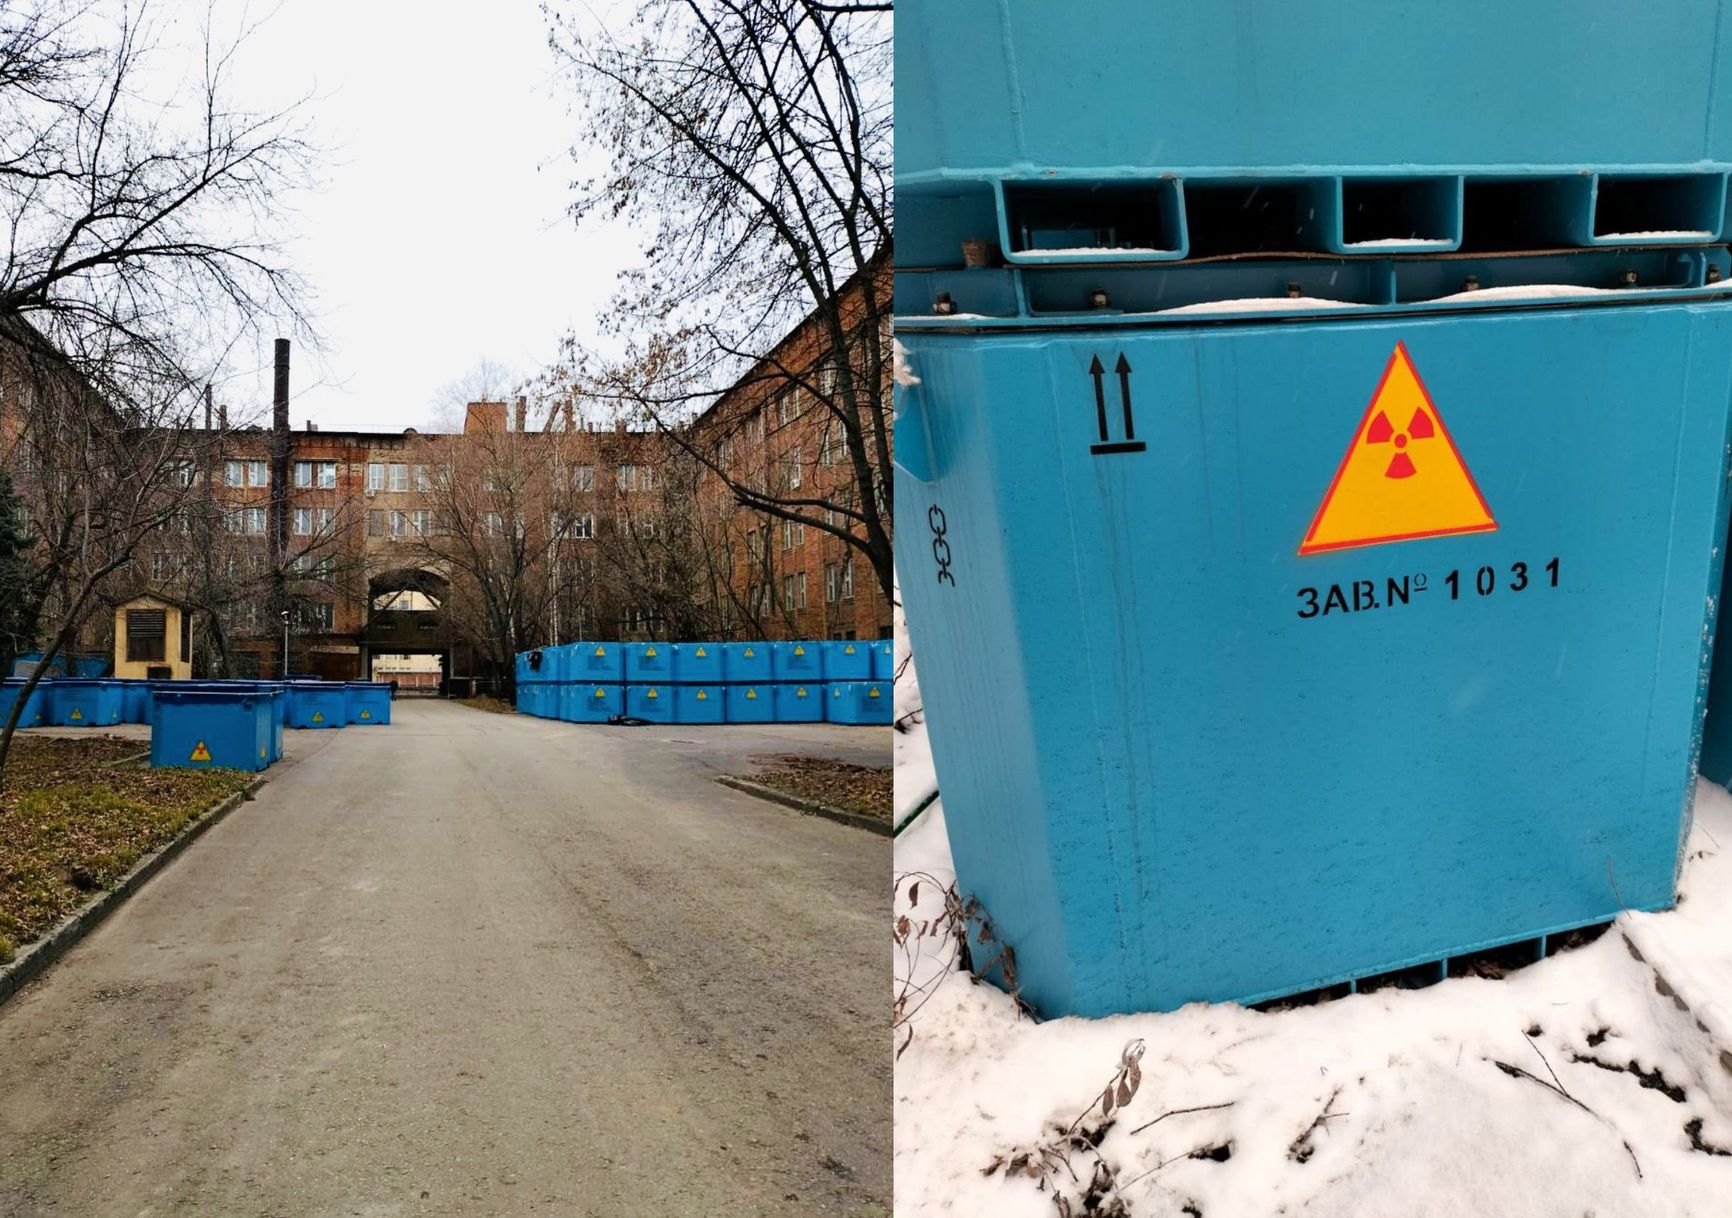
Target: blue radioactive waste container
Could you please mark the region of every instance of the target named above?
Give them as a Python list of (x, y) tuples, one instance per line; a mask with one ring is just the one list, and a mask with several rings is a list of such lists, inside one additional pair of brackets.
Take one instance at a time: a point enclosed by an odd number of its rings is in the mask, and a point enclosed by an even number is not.
[(713, 642), (685, 642), (671, 645), (672, 659), (672, 680), (679, 684), (713, 685), (722, 683), (724, 679), (723, 645)]
[(673, 646), (665, 642), (641, 642), (623, 645), (625, 654), (625, 678), (627, 683), (665, 684), (673, 681)]
[(774, 694), (775, 720), (781, 723), (802, 723), (823, 722), (825, 715), (825, 685), (815, 682), (790, 682), (773, 685)]
[(575, 682), (562, 687), (560, 707), (558, 717), (564, 721), (578, 723), (604, 723), (625, 713), (625, 686), (614, 683)]
[(824, 717), (827, 722), (851, 725), (886, 725), (891, 723), (893, 715), (892, 688), (888, 682), (872, 681), (830, 682), (826, 688)]
[(264, 688), (223, 688), (205, 684), (196, 686), (183, 682), (176, 690), (160, 689), (153, 694), (150, 765), (159, 768), (220, 768), (254, 771), (266, 769), (276, 757), (273, 742), (276, 729), (272, 703), (284, 694)]
[(867, 680), (873, 677), (873, 644), (864, 641), (844, 640), (821, 643), (823, 650), (823, 675), (825, 680)]
[(285, 723), (289, 728), (306, 729), (341, 728), (347, 725), (348, 718), (345, 683), (321, 681), (291, 681), (286, 683)]
[(719, 684), (680, 684), (673, 687), (674, 705), (674, 722), (682, 724), (719, 724), (726, 721), (726, 687)]
[(759, 642), (723, 643), (724, 680), (729, 684), (746, 684), (769, 683), (772, 677), (771, 658), (771, 643)]
[(149, 722), (151, 703), (149, 683), (141, 679), (120, 679), (122, 702), (122, 723), (142, 724)]
[(814, 641), (801, 640), (771, 643), (771, 657), (772, 679), (777, 682), (792, 681), (821, 681), (825, 675), (824, 666), (825, 644)]
[(387, 682), (344, 682), (347, 723), (351, 725), (388, 725), (391, 721), (391, 687)]
[(50, 685), (46, 704), (49, 722), (56, 726), (110, 726), (123, 722), (124, 700), (120, 681), (107, 678), (57, 678)]
[(895, 680), (895, 648), (893, 640), (880, 640), (872, 642), (872, 669), (870, 676), (873, 680), (886, 681)]
[(771, 723), (775, 719), (774, 688), (771, 684), (730, 684), (725, 687), (725, 710), (726, 722), (730, 724)]
[(674, 686), (666, 684), (631, 684), (626, 687), (625, 707), (627, 716), (657, 723), (670, 723), (674, 721), (675, 705)]
[(567, 671), (569, 680), (619, 684), (625, 681), (625, 653), (623, 644), (600, 642), (579, 642), (572, 645)]
[(545, 648), (536, 648), (517, 653), (515, 677), (516, 684), (534, 684), (548, 682), (554, 680), (552, 661)]
[(203, 691), (224, 693), (241, 692), (257, 692), (263, 696), (272, 720), (272, 729), (269, 742), (270, 761), (279, 760), (283, 754), (286, 707), (283, 682), (246, 679), (205, 679), (201, 680), (147, 680), (147, 701), (146, 722), (155, 726), (157, 696), (163, 692)]
[[(897, 13), (897, 335), (908, 365), (896, 394), (895, 499), (903, 539), (919, 538), (901, 579), (958, 878), (1015, 948), (1021, 994), (1045, 1013), (1095, 1015), (1224, 999), (1253, 1001), (1409, 968), (1439, 975), (1452, 956), (1671, 905), (1687, 820), (1728, 509), (1722, 493), (1732, 384), (1732, 264), (1725, 249), (1731, 28), (1716, 0), (1684, 0), (1663, 23), (1619, 22), (1613, 4), (1541, 0), (1499, 19), (1495, 50), (1458, 4), (1345, 2), (1329, 18), (1277, 5), (1248, 26), (1231, 7), (1123, 0), (1080, 20), (1059, 0), (915, 2)], [(1645, 85), (1639, 98), (1580, 86), (1614, 64)]]
[[(38, 683), (25, 700), (24, 708), (20, 713), (17, 728), (27, 728), (40, 726), (45, 722), (44, 709), (46, 701), (46, 686), (49, 682), (45, 680)], [(5, 722), (18, 698), (22, 695), (28, 678), (9, 678), (0, 679), (0, 725)]]

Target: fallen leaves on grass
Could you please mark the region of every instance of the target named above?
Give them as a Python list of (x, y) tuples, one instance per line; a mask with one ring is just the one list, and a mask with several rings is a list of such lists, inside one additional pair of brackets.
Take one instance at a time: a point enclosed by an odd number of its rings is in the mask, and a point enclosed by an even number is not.
[(820, 803), (829, 807), (888, 821), (892, 815), (893, 797), (892, 770), (888, 767), (866, 767), (826, 758), (788, 754), (756, 757), (752, 759), (758, 770), (746, 776), (749, 780), (785, 793)]
[(105, 768), (103, 764), (139, 751), (137, 742), (108, 737), (84, 739), (17, 738), (7, 768), (7, 785), (0, 793), (0, 963), (68, 917), (96, 891), (113, 883), (143, 856), (174, 839), (196, 815), (248, 784), (254, 776), (227, 770)]

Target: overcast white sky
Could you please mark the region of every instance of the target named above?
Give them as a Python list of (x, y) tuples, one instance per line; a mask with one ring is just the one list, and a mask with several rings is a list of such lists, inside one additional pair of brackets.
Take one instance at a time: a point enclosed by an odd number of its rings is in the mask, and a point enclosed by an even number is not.
[[(490, 0), (485, 4), (386, 3), (381, 0), (283, 0), (242, 54), (236, 100), (251, 110), (281, 106), (304, 92), (316, 94), (307, 107), (318, 142), (331, 149), (322, 191), (297, 201), (295, 260), (317, 293), (314, 310), (327, 347), (318, 354), (297, 345), (292, 370), (293, 426), (393, 428), (431, 424), (437, 392), (486, 358), (529, 373), (551, 358), (567, 329), (589, 337), (620, 270), (635, 263), (640, 245), (619, 225), (577, 227), (564, 212), (575, 168), (568, 154), (578, 120), (568, 115), (536, 0)], [(238, 416), (269, 412), (269, 339), (258, 353), (240, 352), (219, 392)], [(194, 39), (205, 15), (205, 0), (157, 0), (152, 9), (168, 43)], [(264, 4), (214, 0), (218, 32), (270, 11)]]

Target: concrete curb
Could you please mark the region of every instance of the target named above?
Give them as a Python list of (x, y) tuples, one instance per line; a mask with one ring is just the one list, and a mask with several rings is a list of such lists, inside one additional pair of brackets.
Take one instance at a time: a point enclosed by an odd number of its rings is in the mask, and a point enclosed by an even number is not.
[(102, 768), (119, 768), (136, 764), (142, 761), (148, 761), (151, 752), (148, 748), (137, 753), (128, 755), (102, 764)]
[(246, 788), (208, 809), (189, 823), (180, 835), (137, 863), (109, 889), (99, 893), (48, 934), (22, 950), (11, 964), (0, 967), (0, 1005), (65, 954), (147, 881), (207, 830), (252, 796), (266, 781), (261, 777), (250, 783)]
[(888, 822), (827, 806), (817, 802), (790, 795), (758, 783), (728, 775), (720, 775), (714, 780), (736, 790), (813, 815), (872, 832), (888, 837), (892, 835), (892, 826)]

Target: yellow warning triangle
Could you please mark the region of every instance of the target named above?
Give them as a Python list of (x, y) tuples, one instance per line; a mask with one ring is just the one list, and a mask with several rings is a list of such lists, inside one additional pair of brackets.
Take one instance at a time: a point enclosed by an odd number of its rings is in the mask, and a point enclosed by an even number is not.
[(73, 721), (77, 721), (83, 718), (81, 711), (77, 708), (74, 708), (70, 713), (69, 720)]
[(658, 698), (658, 692), (656, 688), (652, 687), (647, 690), (646, 698), (653, 699)]
[(359, 718), (363, 720), (370, 719), (370, 711), (363, 709), (359, 713)]
[(796, 646), (793, 654), (797, 656), (804, 656), (805, 652), (803, 646)]
[(796, 696), (802, 698), (807, 697), (807, 690), (803, 687), (798, 687), (797, 689)]
[(189, 757), (189, 761), (200, 762), (210, 762), (212, 758), (205, 742), (200, 739), (195, 746)]
[(879, 698), (880, 696), (878, 688), (874, 686), (869, 689), (868, 697), (874, 699)]
[(604, 688), (599, 687), (595, 689), (594, 697), (599, 698), (603, 698), (606, 696), (606, 692)]
[(315, 711), (311, 718), (311, 722), (320, 723), (324, 721), (323, 712)]
[(1300, 555), (1411, 540), (1497, 530), (1497, 524), (1402, 343), (1398, 342), (1368, 407), (1298, 549)]
[(605, 647), (597, 646), (594, 652), (594, 656), (605, 656)]
[(646, 657), (656, 657), (657, 652), (654, 646), (651, 646), (646, 649), (645, 653)]
[(755, 700), (757, 695), (755, 689), (747, 689), (745, 696), (748, 700)]
[(707, 656), (707, 651), (703, 646), (696, 647), (695, 656), (701, 658)]
[(707, 692), (702, 689), (696, 690), (696, 700), (707, 700)]
[(755, 656), (755, 652), (753, 648), (749, 647), (746, 647), (743, 652), (744, 656), (749, 658)]

